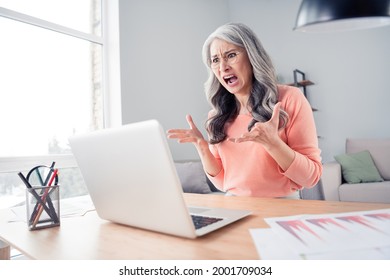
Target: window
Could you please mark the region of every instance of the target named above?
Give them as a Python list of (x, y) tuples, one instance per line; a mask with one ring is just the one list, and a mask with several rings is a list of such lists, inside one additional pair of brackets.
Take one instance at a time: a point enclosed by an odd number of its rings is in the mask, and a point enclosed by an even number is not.
[(102, 25), (101, 24), (101, 0), (21, 0), (0, 0), (0, 6), (8, 9), (14, 11), (27, 15), (82, 32), (101, 36)]
[(0, 0), (0, 35), (2, 39), (0, 46), (0, 76), (2, 81), (0, 85), (1, 98), (0, 105), (1, 134), (0, 157), (0, 209), (11, 206), (24, 199), (24, 187), (16, 174), (19, 171), (25, 172), (37, 164), (45, 164), (50, 165), (52, 161), (60, 162), (61, 197), (83, 194), (86, 190), (81, 177), (73, 159), (67, 139), (74, 134), (103, 128), (104, 121), (103, 116), (103, 45), (101, 8), (102, 0)]

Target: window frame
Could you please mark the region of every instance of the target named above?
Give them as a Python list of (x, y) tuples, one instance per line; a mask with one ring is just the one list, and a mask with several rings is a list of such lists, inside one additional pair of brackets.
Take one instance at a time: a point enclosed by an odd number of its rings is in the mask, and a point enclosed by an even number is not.
[[(12, 10), (0, 7), (0, 17), (6, 18), (67, 35), (101, 45), (102, 49), (102, 80), (103, 86), (102, 90), (103, 100), (103, 127), (107, 128), (121, 125), (122, 121), (121, 112), (120, 75), (119, 50), (119, 0), (101, 0), (101, 10), (102, 32), (101, 36), (98, 36), (80, 31)], [(0, 157), (0, 173), (16, 172), (23, 170), (28, 170), (33, 166), (44, 164), (50, 165), (54, 160), (59, 168), (66, 168), (77, 167), (77, 162), (72, 154), (48, 154), (50, 155)]]

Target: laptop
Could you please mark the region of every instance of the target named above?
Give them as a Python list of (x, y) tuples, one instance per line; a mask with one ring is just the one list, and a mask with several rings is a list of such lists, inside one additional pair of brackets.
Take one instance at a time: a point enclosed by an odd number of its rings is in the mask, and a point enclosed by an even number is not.
[(98, 215), (102, 219), (138, 228), (189, 238), (194, 238), (204, 235), (245, 217), (251, 214), (251, 211), (220, 208), (211, 208), (187, 206), (184, 200), (182, 188), (167, 141), (166, 135), (160, 123), (156, 120), (148, 120), (116, 127), (73, 136), (69, 140), (72, 151), (75, 157)]

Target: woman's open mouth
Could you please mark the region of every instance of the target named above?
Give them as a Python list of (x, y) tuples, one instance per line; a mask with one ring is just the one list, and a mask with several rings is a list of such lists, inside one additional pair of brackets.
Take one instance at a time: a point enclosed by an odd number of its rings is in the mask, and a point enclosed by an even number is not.
[(226, 75), (228, 76), (224, 76), (223, 78), (228, 85), (231, 85), (235, 83), (238, 79), (235, 75)]

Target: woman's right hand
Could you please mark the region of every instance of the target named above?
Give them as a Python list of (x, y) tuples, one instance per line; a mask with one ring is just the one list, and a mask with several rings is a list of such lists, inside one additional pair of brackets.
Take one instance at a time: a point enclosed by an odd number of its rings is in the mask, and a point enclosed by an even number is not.
[(202, 134), (197, 127), (193, 121), (191, 115), (187, 115), (186, 118), (190, 128), (188, 129), (171, 129), (167, 131), (167, 137), (171, 139), (176, 139), (180, 143), (192, 143), (199, 148), (203, 147), (208, 146), (208, 143), (204, 138)]
[(221, 172), (222, 166), (220, 162), (214, 157), (209, 148), (209, 143), (204, 138), (202, 134), (196, 126), (192, 119), (191, 115), (187, 115), (186, 118), (190, 128), (188, 129), (171, 129), (167, 131), (167, 137), (171, 139), (176, 139), (180, 143), (193, 143), (197, 149), (204, 168), (205, 172), (212, 176), (215, 176)]

